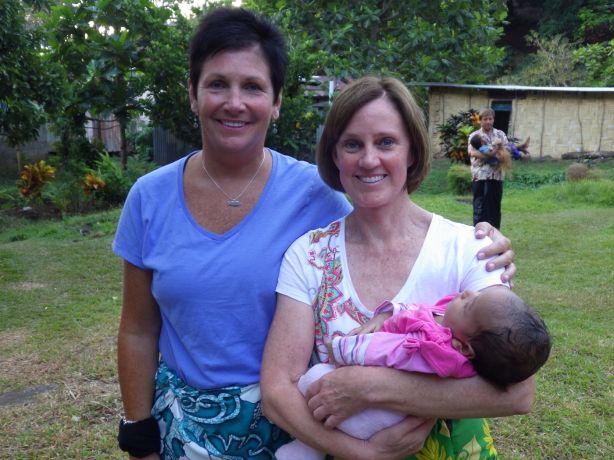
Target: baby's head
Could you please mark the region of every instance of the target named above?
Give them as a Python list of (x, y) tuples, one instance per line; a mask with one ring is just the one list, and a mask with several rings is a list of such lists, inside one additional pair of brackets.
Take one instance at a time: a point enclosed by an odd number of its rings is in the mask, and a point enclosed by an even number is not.
[(482, 138), (478, 135), (474, 135), (470, 140), (470, 143), (473, 148), (477, 150), (481, 149), (480, 148), (483, 144)]
[(455, 347), (471, 360), (476, 372), (486, 379), (502, 387), (524, 380), (534, 374), (547, 361), (551, 347), (551, 340), (545, 324), (536, 312), (506, 286), (493, 286), (478, 292), (464, 291), (448, 304), (442, 325), (452, 329)]

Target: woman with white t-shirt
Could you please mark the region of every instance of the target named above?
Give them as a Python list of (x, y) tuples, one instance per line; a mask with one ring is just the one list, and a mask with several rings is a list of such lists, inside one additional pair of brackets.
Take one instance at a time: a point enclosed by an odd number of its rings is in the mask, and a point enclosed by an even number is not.
[[(417, 206), (408, 196), (417, 189), (429, 170), (428, 136), (421, 112), (407, 88), (396, 79), (368, 77), (353, 82), (337, 97), (328, 115), (317, 153), (319, 173), (328, 185), (349, 195), (355, 208), (348, 216), (301, 236), (286, 252), (280, 271), (277, 308), (265, 349), (261, 378), (263, 409), (269, 419), (306, 444), (340, 458), (390, 459), (403, 457), (425, 448), (455, 458), (464, 453), (492, 459), (497, 455), (485, 420), (443, 420), (512, 415), (529, 411), (533, 400), (534, 382), (530, 379), (502, 392), (478, 377), (459, 380), (450, 380), (389, 369), (350, 366), (338, 369), (319, 380), (303, 398), (295, 384), (311, 362), (329, 362), (325, 342), (338, 335), (345, 335), (369, 320), (383, 301), (431, 303), (452, 292), (481, 289), (507, 281), (502, 270), (487, 272), (484, 267), (490, 262), (476, 257), (488, 241), (474, 239), (472, 227), (452, 222)], [(350, 415), (367, 407), (393, 409), (412, 416), (399, 424), (378, 433), (371, 440), (359, 441), (333, 428)], [(412, 433), (408, 436), (397, 436), (404, 430)]]

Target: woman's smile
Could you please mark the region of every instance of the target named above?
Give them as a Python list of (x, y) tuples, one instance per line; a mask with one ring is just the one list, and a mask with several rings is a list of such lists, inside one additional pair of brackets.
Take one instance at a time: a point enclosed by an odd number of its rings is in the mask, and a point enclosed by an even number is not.
[(226, 127), (231, 128), (240, 128), (244, 127), (247, 123), (248, 122), (240, 121), (221, 120), (220, 122)]
[(385, 179), (386, 175), (366, 176), (358, 176), (357, 174), (356, 178), (362, 182), (370, 184), (376, 183), (381, 181)]

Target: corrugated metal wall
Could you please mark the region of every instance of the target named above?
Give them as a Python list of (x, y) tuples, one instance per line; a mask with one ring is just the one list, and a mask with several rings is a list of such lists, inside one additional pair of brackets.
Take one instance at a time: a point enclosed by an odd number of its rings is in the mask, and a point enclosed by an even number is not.
[(171, 133), (160, 127), (155, 127), (153, 131), (153, 161), (158, 164), (163, 165), (170, 163), (184, 156), (188, 153), (196, 149), (196, 148), (183, 141), (178, 139)]

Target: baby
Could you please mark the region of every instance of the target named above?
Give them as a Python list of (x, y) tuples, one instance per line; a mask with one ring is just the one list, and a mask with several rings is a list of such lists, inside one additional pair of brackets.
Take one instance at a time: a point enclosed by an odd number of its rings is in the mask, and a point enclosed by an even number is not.
[[(408, 305), (385, 302), (375, 310), (373, 319), (347, 336), (337, 337), (327, 344), (330, 361), (342, 366), (349, 365), (385, 366), (408, 371), (437, 374), (441, 377), (463, 378), (477, 374), (502, 388), (530, 377), (547, 361), (551, 347), (551, 341), (545, 324), (536, 312), (506, 286), (493, 286), (478, 292), (466, 291), (443, 298), (434, 305)], [(367, 440), (376, 432), (401, 421), (407, 415), (379, 409), (368, 409), (347, 419), (339, 425), (339, 429), (354, 437)], [(323, 459), (326, 455), (298, 441), (294, 441), (281, 447), (276, 453), (277, 459)], [(299, 391), (304, 394), (311, 383), (336, 368), (330, 364), (316, 364), (298, 382)]]
[(499, 168), (505, 171), (510, 171), (512, 167), (512, 154), (508, 147), (503, 145), (500, 140), (495, 141), (492, 145), (487, 144), (479, 135), (474, 135), (470, 141), (471, 146), (484, 155), (488, 156), (486, 163), (494, 167)]

